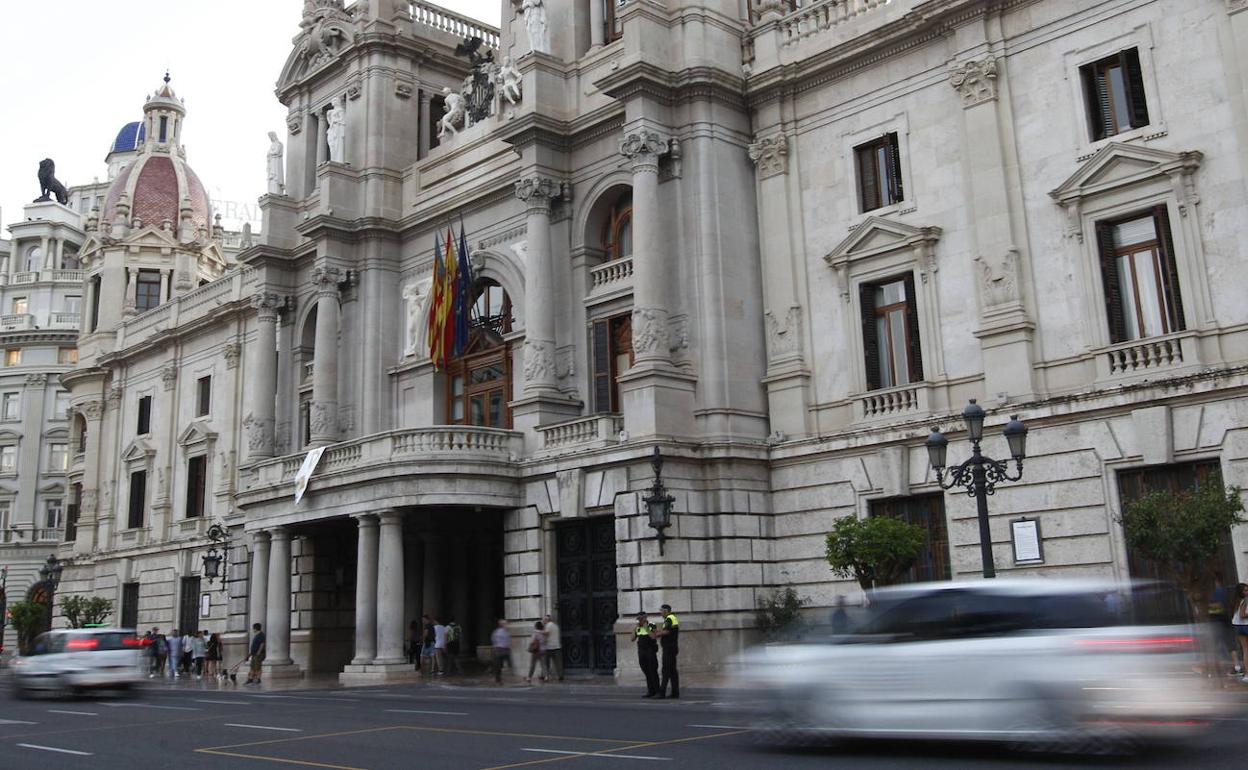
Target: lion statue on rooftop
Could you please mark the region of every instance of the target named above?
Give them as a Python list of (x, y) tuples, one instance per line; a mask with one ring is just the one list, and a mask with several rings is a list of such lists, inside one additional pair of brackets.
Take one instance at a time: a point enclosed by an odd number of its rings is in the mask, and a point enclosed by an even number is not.
[(38, 176), (42, 195), (33, 202), (44, 202), (52, 200), (52, 196), (55, 195), (56, 201), (63, 205), (68, 204), (68, 195), (66, 187), (55, 178), (55, 165), (53, 159), (44, 159), (40, 162)]

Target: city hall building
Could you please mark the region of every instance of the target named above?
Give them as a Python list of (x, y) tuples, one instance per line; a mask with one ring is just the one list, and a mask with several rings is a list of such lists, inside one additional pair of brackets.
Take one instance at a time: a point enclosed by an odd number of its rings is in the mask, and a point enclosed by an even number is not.
[[(707, 672), (757, 637), (756, 607), (779, 587), (795, 586), (815, 620), (858, 586), (828, 572), (823, 537), (839, 516), (897, 516), (924, 526), (929, 540), (912, 580), (975, 578), (982, 568), (973, 500), (939, 489), (923, 446), (933, 424), (952, 436), (951, 461), (969, 453), (958, 415), (972, 397), (989, 411), (985, 452), (1004, 456), (1000, 427), (1015, 413), (1031, 428), (1022, 481), (1000, 485), (990, 503), (993, 553), (1001, 575), (1130, 577), (1153, 569), (1127, 550), (1117, 518), (1125, 501), (1147, 489), (1248, 482), (1248, 309), (1240, 283), (1248, 158), (1248, 4), (1223, 0), (823, 0), (809, 4), (564, 0), (504, 5), (501, 31), (422, 2), (309, 0), (276, 92), (289, 115), (272, 152), (261, 237), (234, 258), (222, 251), (208, 199), (179, 142), (186, 109), (167, 81), (145, 105), (141, 147), (87, 216), (79, 363), (61, 379), (71, 394), (69, 501), (61, 590), (113, 597), (125, 623), (221, 631), (237, 646), (252, 622), (265, 624), (272, 673), (334, 673), (356, 682), (406, 675), (405, 628), (424, 613), (461, 622), (469, 645), (485, 645), (498, 617), (510, 621), (518, 651), (536, 618), (557, 615), (567, 668), (631, 677), (627, 618), (668, 602), (681, 619), (684, 670)], [(442, 368), (430, 361), (427, 328), (436, 245), (463, 228), (469, 248), (475, 310), (467, 349)], [(669, 528), (656, 531), (647, 514), (657, 448), (672, 512)], [(1248, 527), (1228, 533), (1223, 572), (1248, 576)], [(311, 450), (320, 458), (296, 503), (296, 478)], [(210, 550), (227, 555), (219, 578), (205, 564)], [(1019, 521), (1039, 538), (1020, 549)]]

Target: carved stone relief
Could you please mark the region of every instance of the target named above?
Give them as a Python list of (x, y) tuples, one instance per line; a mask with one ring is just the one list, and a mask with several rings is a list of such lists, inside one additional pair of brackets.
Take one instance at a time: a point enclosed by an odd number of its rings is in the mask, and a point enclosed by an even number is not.
[(1018, 281), (1018, 264), (1020, 255), (1018, 249), (1012, 248), (1000, 256), (994, 257), (977, 256), (974, 260), (978, 266), (980, 287), (985, 307), (989, 307), (1013, 303), (1019, 300)]
[(312, 434), (318, 436), (332, 436), (337, 434), (336, 410), (334, 405), (321, 402), (313, 401), (310, 405), (309, 421)]
[(787, 172), (787, 156), (788, 150), (787, 139), (782, 133), (766, 137), (762, 137), (748, 146), (748, 153), (751, 160), (755, 162), (760, 178), (766, 178)]
[(539, 383), (552, 381), (555, 376), (555, 365), (553, 344), (545, 340), (526, 340), (524, 346), (524, 375), (526, 383)]
[(162, 382), (166, 391), (172, 390), (176, 382), (178, 374), (178, 366), (174, 363), (170, 363), (161, 369), (161, 376)]
[(637, 307), (632, 310), (632, 327), (634, 352), (639, 356), (649, 354), (661, 354), (666, 355), (670, 351), (667, 311), (655, 308)]
[(237, 368), (242, 348), (241, 344), (236, 341), (231, 341), (224, 346), (223, 351), (223, 355), (226, 362), (227, 369), (231, 370)]
[(768, 345), (772, 358), (795, 354), (799, 351), (800, 337), (801, 309), (797, 306), (791, 306), (784, 313), (782, 317), (772, 310), (766, 311), (765, 316), (767, 321)]
[(950, 83), (960, 95), (964, 109), (997, 98), (997, 64), (995, 59), (989, 57), (979, 60), (970, 60), (959, 65), (951, 63), (949, 71)]

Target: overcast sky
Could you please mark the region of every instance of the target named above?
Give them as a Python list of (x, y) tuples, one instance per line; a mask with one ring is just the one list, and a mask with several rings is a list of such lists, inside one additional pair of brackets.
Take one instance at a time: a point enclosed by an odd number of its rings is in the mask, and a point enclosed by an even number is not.
[[(68, 186), (106, 178), (105, 156), (118, 130), (128, 122), (141, 120), (144, 98), (158, 87), (167, 67), (176, 93), (186, 101), (188, 113), (182, 137), (189, 161), (215, 200), (252, 205), (264, 191), (267, 132), (274, 129), (285, 139), (285, 111), (274, 95), (274, 84), (291, 49), (301, 16), (302, 0), (221, 0), (154, 3), (149, 0), (45, 0), (33, 2), (4, 2), (0, 39), (0, 79), (7, 103), (0, 111), (0, 211), (5, 239), (8, 224), (21, 217), (22, 207), (40, 194), (37, 173), (40, 159), (53, 158), (58, 179)], [(442, 0), (438, 4), (497, 26), (501, 6), (500, 0)]]

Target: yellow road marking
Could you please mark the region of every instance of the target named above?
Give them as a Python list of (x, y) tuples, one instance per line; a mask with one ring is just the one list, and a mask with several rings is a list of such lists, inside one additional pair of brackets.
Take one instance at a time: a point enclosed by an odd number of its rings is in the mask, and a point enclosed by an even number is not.
[(308, 761), (297, 760), (259, 755), (204, 749), (197, 749), (196, 752), (219, 756), (265, 761), (311, 767), (328, 768), (335, 770), (368, 770), (365, 768), (361, 768)]
[[(736, 735), (748, 732), (748, 730), (738, 730), (734, 731), (660, 741), (637, 743), (593, 752), (598, 755), (610, 754), (623, 751), (682, 743)], [(585, 755), (574, 755), (562, 756), (503, 765), (491, 766), (482, 770), (507, 770), (511, 768), (529, 767), (581, 758)]]

